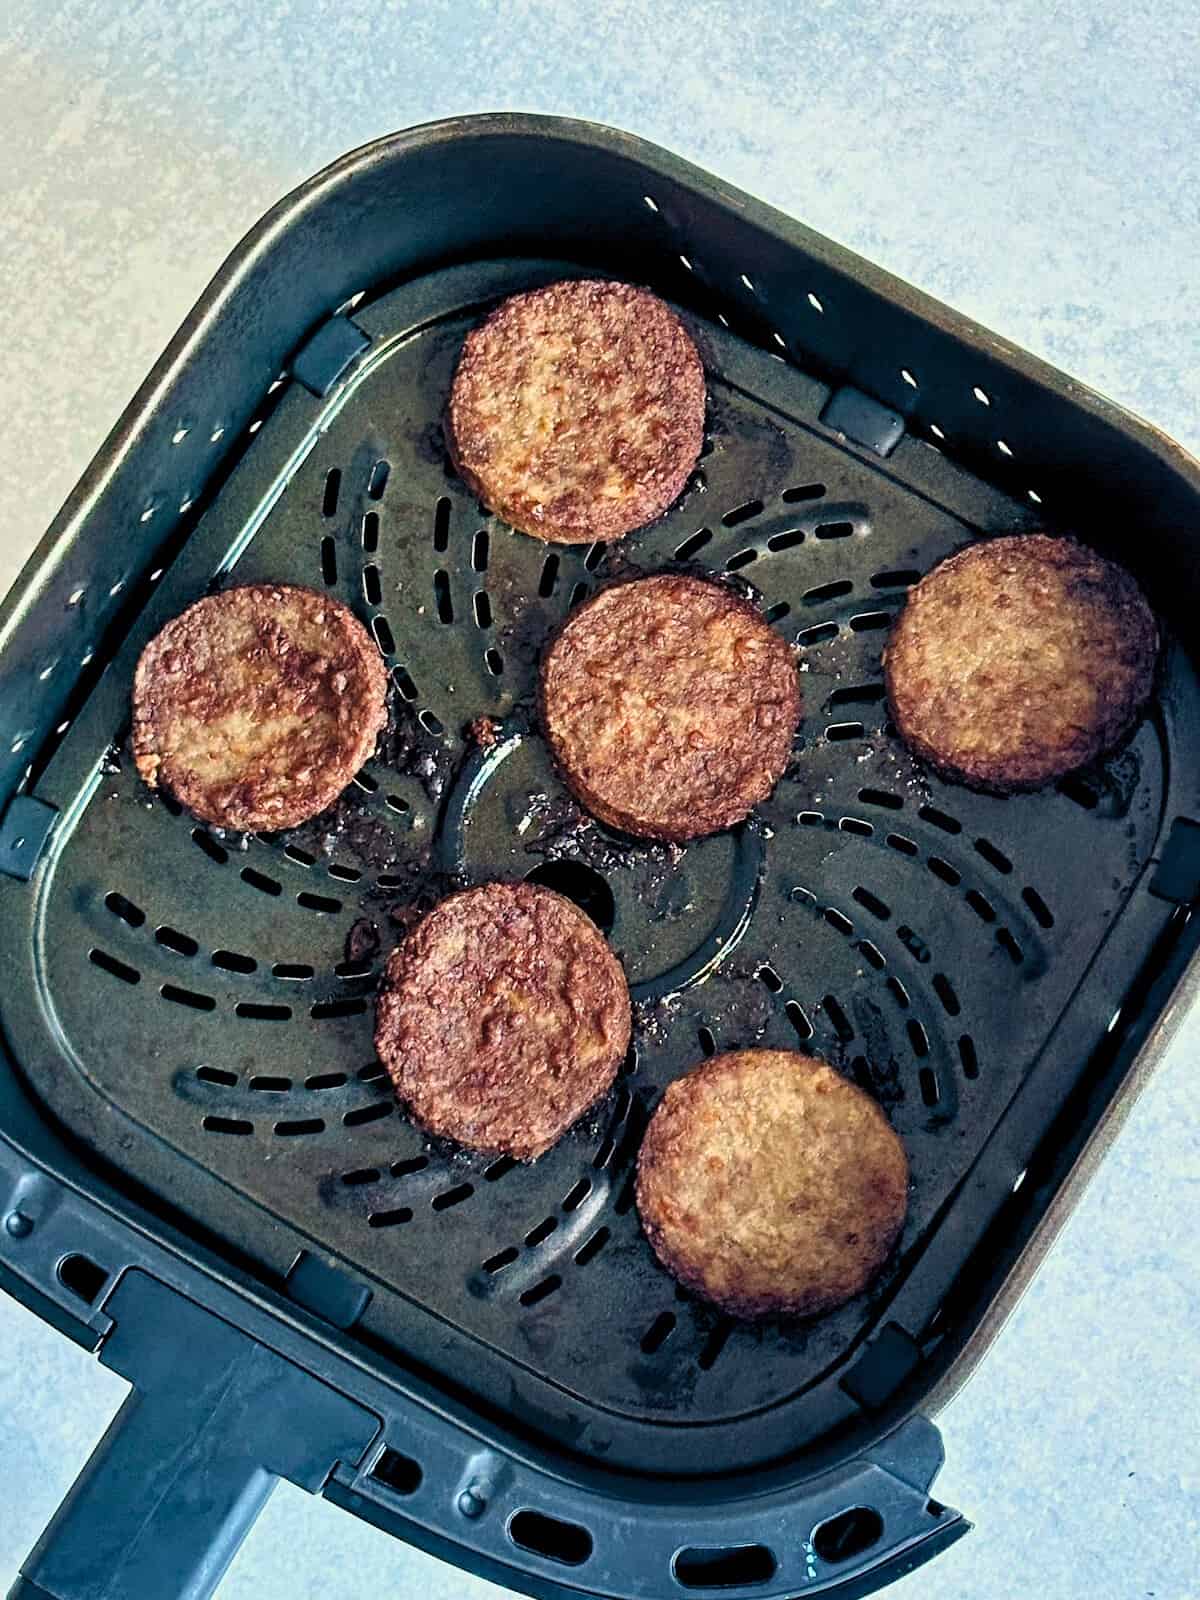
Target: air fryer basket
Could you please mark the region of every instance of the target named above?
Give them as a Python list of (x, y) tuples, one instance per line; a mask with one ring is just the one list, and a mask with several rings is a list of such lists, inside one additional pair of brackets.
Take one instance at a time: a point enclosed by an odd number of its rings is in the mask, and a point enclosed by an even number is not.
[[(941, 1450), (921, 1411), (975, 1358), (1064, 1207), (1065, 1181), (1132, 1091), (1136, 1055), (1190, 956), (1200, 693), (1182, 628), (1168, 640), (1155, 708), (1122, 752), (1051, 792), (1009, 801), (943, 785), (910, 761), (886, 724), (878, 652), (907, 586), (942, 555), (979, 533), (1046, 526), (1078, 531), (1134, 568), (1169, 625), (1196, 601), (1187, 530), (1198, 504), (1196, 466), (1134, 419), (786, 220), (627, 136), (552, 119), (484, 117), (413, 131), (349, 156), (276, 208), (226, 266), (64, 511), (3, 614), (0, 852), (6, 1058), (0, 1094), (0, 1279), (131, 1378), (136, 1398), (26, 1570), (25, 1594), (207, 1594), (276, 1474), (290, 1477), (463, 1564), (536, 1594), (865, 1593), (949, 1543), (967, 1524), (927, 1496)], [(837, 1062), (886, 1106), (913, 1159), (912, 1211), (896, 1259), (866, 1297), (810, 1325), (738, 1326), (674, 1287), (640, 1239), (630, 1175), (641, 1131), (663, 1085), (714, 1048), (800, 1042)], [(801, 644), (806, 716), (787, 777), (750, 824), (681, 849), (619, 841), (577, 813), (548, 763), (531, 704), (546, 632), (605, 580), (671, 564), (749, 586), (774, 625)], [(576, 897), (612, 933), (637, 1001), (634, 1047), (607, 1102), (532, 1169), (432, 1145), (399, 1116), (371, 1044), (371, 992), (381, 958), (412, 912), (452, 883), (530, 876)], [(591, 270), (645, 281), (677, 303), (702, 348), (711, 392), (704, 456), (680, 504), (618, 546), (550, 549), (488, 518), (445, 462), (440, 414), (462, 333), (503, 293)], [(393, 726), (342, 802), (306, 828), (244, 840), (207, 829), (140, 784), (124, 749), (132, 662), (157, 626), (214, 584), (265, 579), (306, 583), (339, 595), (369, 624), (392, 675)], [(213, 1416), (174, 1497), (152, 1508), (131, 1492)], [(173, 1380), (183, 1343), (196, 1370), (184, 1396)]]

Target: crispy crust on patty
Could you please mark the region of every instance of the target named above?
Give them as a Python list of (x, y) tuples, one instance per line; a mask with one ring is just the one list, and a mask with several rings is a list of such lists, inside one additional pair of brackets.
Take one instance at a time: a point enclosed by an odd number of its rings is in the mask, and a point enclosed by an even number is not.
[(718, 1055), (668, 1087), (650, 1123), (639, 1154), (636, 1199), (645, 1232), (661, 1263), (684, 1285), (737, 1317), (752, 1318), (773, 1314), (811, 1316), (833, 1309), (863, 1290), (886, 1260), (901, 1232), (907, 1209), (908, 1162), (903, 1144), (876, 1103), (827, 1064), (793, 1051), (749, 1050)]
[(685, 841), (738, 823), (769, 794), (786, 766), (800, 713), (799, 680), (793, 650), (750, 603), (722, 585), (685, 575), (663, 574), (607, 587), (573, 613), (549, 648), (539, 677), (542, 728), (573, 793), (601, 821), (630, 835)]
[(334, 800), (372, 752), (386, 720), (386, 670), (368, 633), (345, 605), (307, 588), (255, 583), (203, 598), (164, 626), (143, 650), (134, 675), (132, 746), (137, 769), (149, 786), (166, 788), (197, 817), (212, 824), (245, 831), (287, 828), (315, 816)]
[(423, 1129), (475, 1149), (531, 1161), (553, 1145), (609, 1088), (628, 1047), (631, 1025), (629, 993), (623, 970), (593, 922), (570, 901), (550, 890), (529, 884), (493, 883), (453, 894), (436, 907), (389, 956), (377, 1007), (375, 1045), (400, 1098)]
[(905, 744), (947, 778), (997, 793), (1036, 789), (1084, 765), (1118, 743), (1134, 725), (1152, 689), (1159, 639), (1155, 618), (1133, 578), (1125, 570), (1071, 539), (1034, 534), (996, 538), (969, 546), (937, 565), (912, 589), (889, 638), (882, 662), (892, 717)]
[(698, 457), (703, 437), (705, 385), (700, 356), (678, 317), (657, 296), (629, 284), (597, 280), (563, 281), (507, 299), (467, 336), (451, 389), (446, 430), (451, 455), (460, 474), (482, 501), (513, 527), (547, 541), (569, 543), (614, 539), (660, 516), (681, 493)]

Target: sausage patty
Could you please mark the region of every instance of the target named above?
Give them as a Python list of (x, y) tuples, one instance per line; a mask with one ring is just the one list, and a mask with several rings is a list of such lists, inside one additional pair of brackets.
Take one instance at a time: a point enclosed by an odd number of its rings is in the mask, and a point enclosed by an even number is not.
[(571, 615), (545, 656), (539, 681), (543, 730), (573, 792), (600, 820), (630, 835), (682, 841), (732, 826), (768, 795), (786, 766), (800, 713), (799, 679), (792, 649), (750, 603), (722, 585), (685, 575), (663, 574), (606, 588)]
[(994, 538), (965, 548), (934, 567), (912, 590), (885, 646), (884, 673), (892, 717), (907, 746), (947, 777), (994, 793), (1035, 789), (1082, 766), (1116, 744), (1135, 723), (1151, 691), (1158, 645), (1156, 621), (1132, 576), (1072, 539), (1033, 534)]
[(370, 635), (344, 604), (304, 587), (255, 583), (203, 598), (167, 624), (143, 650), (134, 676), (132, 745), (137, 770), (151, 787), (162, 786), (203, 821), (238, 830), (273, 830), (294, 826), (318, 814), (336, 798), (373, 751), (386, 719), (386, 671)]
[(453, 894), (438, 905), (389, 956), (378, 1001), (375, 1043), (399, 1096), (421, 1127), (475, 1149), (531, 1161), (553, 1145), (609, 1088), (628, 1047), (631, 1025), (629, 993), (623, 970), (592, 921), (570, 901), (548, 889), (528, 884), (493, 883)]
[(449, 399), (447, 439), (457, 470), (485, 504), (515, 528), (550, 542), (570, 543), (614, 539), (662, 514), (680, 494), (702, 448), (706, 386), (699, 354), (677, 316), (656, 295), (622, 282), (564, 281), (507, 299), (466, 338)]
[(876, 1103), (827, 1064), (796, 1052), (749, 1049), (716, 1056), (668, 1087), (649, 1125), (639, 1154), (636, 1197), (645, 1233), (662, 1264), (687, 1287), (736, 1316), (750, 1318), (776, 1313), (809, 1317), (832, 1309), (862, 1291), (885, 1261), (901, 1232), (907, 1209), (908, 1162), (903, 1144)]

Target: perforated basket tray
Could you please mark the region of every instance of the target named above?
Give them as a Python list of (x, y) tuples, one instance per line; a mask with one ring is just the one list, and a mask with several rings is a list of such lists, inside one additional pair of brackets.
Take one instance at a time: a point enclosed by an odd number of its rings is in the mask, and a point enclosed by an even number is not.
[[(3, 616), (3, 1016), (11, 1077), (0, 1082), (0, 1170), (14, 1185), (5, 1268), (99, 1333), (132, 1329), (152, 1278), (184, 1293), (244, 1329), (251, 1295), (277, 1314), (264, 1341), (356, 1402), (362, 1440), (334, 1455), (317, 1430), (309, 1474), (359, 1510), (496, 1577), (545, 1593), (567, 1563), (573, 1584), (607, 1594), (663, 1594), (727, 1583), (758, 1595), (881, 1582), (963, 1532), (962, 1519), (927, 1500), (937, 1438), (913, 1413), (971, 1359), (1024, 1273), (1021, 1254), (1092, 1133), (1128, 1092), (1130, 1063), (1189, 954), (1190, 804), (1200, 778), (1197, 684), (1188, 648), (1172, 637), (1153, 710), (1126, 748), (1097, 770), (1040, 795), (1005, 801), (942, 785), (912, 764), (885, 721), (878, 652), (907, 586), (934, 561), (976, 534), (1046, 525), (1078, 531), (1134, 568), (1169, 622), (1194, 602), (1195, 466), (1144, 426), (766, 209), (624, 136), (550, 120), (493, 117), (417, 130), (347, 158), (278, 208), (227, 265), (65, 510)], [(641, 1239), (630, 1186), (636, 1145), (661, 1086), (715, 1048), (801, 1042), (839, 1064), (884, 1103), (913, 1160), (911, 1215), (894, 1262), (866, 1297), (813, 1324), (736, 1325), (674, 1287)], [(573, 810), (544, 753), (531, 707), (541, 643), (570, 607), (613, 575), (683, 564), (750, 585), (773, 623), (802, 646), (806, 714), (792, 765), (774, 797), (745, 828), (676, 850), (613, 839)], [(371, 1046), (371, 992), (379, 962), (412, 909), (454, 882), (531, 875), (575, 895), (611, 932), (638, 1001), (634, 1048), (610, 1100), (532, 1169), (432, 1146), (399, 1115)], [(499, 295), (594, 269), (647, 282), (676, 302), (703, 350), (711, 395), (703, 460), (678, 506), (618, 546), (550, 550), (487, 517), (446, 465), (440, 416), (462, 334)], [(394, 726), (343, 802), (307, 828), (251, 839), (220, 837), (143, 788), (123, 750), (132, 664), (152, 632), (211, 585), (259, 578), (326, 586), (368, 622), (392, 673)], [(465, 732), (480, 715), (497, 721), (499, 742), (481, 750)]]

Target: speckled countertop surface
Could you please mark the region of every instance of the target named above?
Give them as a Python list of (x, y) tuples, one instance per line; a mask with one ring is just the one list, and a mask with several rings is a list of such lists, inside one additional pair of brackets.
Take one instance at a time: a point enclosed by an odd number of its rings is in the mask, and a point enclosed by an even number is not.
[[(997, 8), (943, 0), (661, 4), (614, 0), (601, 7), (438, 0), (415, 6), (324, 0), (58, 0), (54, 7), (8, 0), (0, 27), (0, 124), (3, 128), (0, 343), (8, 415), (1, 437), (0, 590), (5, 586), (225, 252), (275, 199), (336, 154), (387, 130), (456, 112), (502, 108), (556, 111), (618, 124), (658, 141), (812, 224), (1081, 377), (1200, 451), (1200, 143), (1197, 139), (1200, 15), (1194, 0), (1102, 0), (1076, 7), (1016, 0)], [(937, 1493), (976, 1520), (975, 1533), (890, 1592), (909, 1600), (1003, 1600), (1031, 1589), (1048, 1600), (1193, 1600), (1200, 1595), (1200, 1270), (1197, 1022), (1182, 1032), (1034, 1285), (976, 1376), (941, 1417), (948, 1459)], [(6, 1585), (119, 1401), (123, 1384), (3, 1297), (0, 1304), (0, 1473), (8, 1487), (0, 1530), (0, 1586)], [(351, 1600), (390, 1593), (472, 1598), (500, 1592), (411, 1551), (322, 1502), (280, 1487), (219, 1591), (224, 1598)]]

